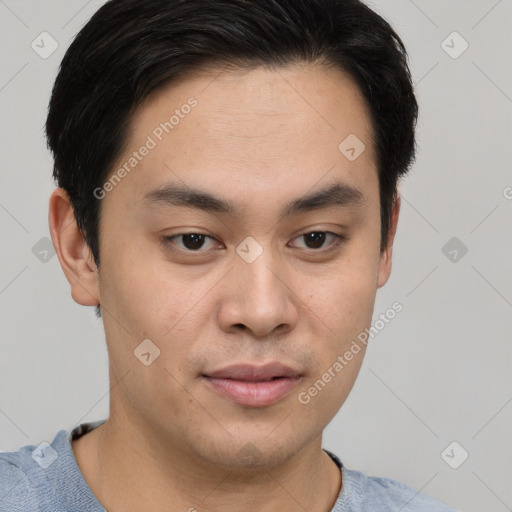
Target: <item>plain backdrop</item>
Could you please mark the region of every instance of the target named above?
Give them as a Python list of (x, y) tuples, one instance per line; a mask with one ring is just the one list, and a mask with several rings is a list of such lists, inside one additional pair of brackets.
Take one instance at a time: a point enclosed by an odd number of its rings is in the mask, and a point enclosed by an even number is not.
[[(377, 293), (375, 319), (398, 300), (404, 308), (371, 342), (356, 385), (344, 406), (325, 431), (324, 446), (340, 456), (347, 467), (398, 480), (467, 512), (512, 510), (512, 345), (512, 175), (511, 171), (512, 53), (512, 2), (491, 0), (379, 0), (370, 4), (392, 23), (407, 45), (420, 108), (417, 160), (409, 176), (401, 183), (402, 209), (395, 243), (393, 272), (388, 284)], [(0, 302), (0, 450), (13, 450), (23, 445), (51, 441), (58, 430), (108, 416), (108, 369), (103, 327), (92, 309), (76, 305), (48, 239), (48, 198), (54, 186), (51, 176), (52, 160), (46, 148), (43, 129), (50, 92), (60, 61), (75, 34), (103, 2), (79, 0), (55, 1), (1, 0), (0, 5), (1, 73), (0, 77), (1, 169), (0, 208), (1, 243)], [(59, 47), (45, 59), (33, 47), (46, 31)]]

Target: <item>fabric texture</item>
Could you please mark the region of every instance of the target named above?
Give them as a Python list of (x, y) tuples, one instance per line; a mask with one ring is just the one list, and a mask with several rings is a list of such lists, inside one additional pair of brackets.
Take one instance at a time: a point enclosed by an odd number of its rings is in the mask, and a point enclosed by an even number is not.
[[(88, 486), (79, 468), (70, 442), (100, 425), (106, 420), (84, 423), (69, 431), (59, 430), (51, 444), (44, 442), (37, 445), (25, 445), (15, 452), (0, 452), (0, 512), (106, 512)], [(338, 466), (342, 472), (342, 488), (331, 512), (457, 512), (435, 500), (417, 492), (405, 485), (391, 479), (368, 476), (361, 472), (346, 468), (337, 456), (327, 450), (324, 450)]]

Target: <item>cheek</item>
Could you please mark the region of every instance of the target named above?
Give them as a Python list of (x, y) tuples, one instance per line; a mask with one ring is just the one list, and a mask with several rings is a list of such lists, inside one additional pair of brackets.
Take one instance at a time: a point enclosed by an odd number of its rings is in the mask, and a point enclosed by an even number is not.
[(368, 276), (354, 276), (349, 279), (342, 280), (337, 290), (332, 290), (331, 297), (331, 306), (332, 321), (336, 331), (340, 330), (345, 334), (355, 334), (370, 323), (374, 305), (376, 286), (374, 280), (368, 278)]
[[(223, 274), (211, 271), (212, 275), (191, 279), (162, 259), (161, 255), (151, 258), (142, 251), (126, 251), (116, 264), (105, 260), (105, 277), (101, 293), (105, 292), (105, 306), (112, 315), (105, 314), (104, 321), (111, 360), (121, 375), (131, 368), (142, 388), (161, 390), (163, 395), (166, 387), (179, 392), (179, 382), (183, 382), (194, 369), (187, 367), (191, 350), (203, 340), (211, 338), (202, 332), (209, 327), (214, 306), (208, 293), (213, 283), (219, 280)], [(150, 339), (159, 350), (159, 356), (151, 366), (145, 367), (134, 357), (134, 351), (144, 339)], [(159, 375), (156, 370), (162, 370), (167, 369), (170, 373)]]
[(315, 293), (310, 295), (308, 307), (313, 313), (308, 316), (317, 324), (309, 328), (314, 332), (314, 360), (309, 377), (301, 388), (300, 393), (297, 397), (299, 403), (323, 424), (328, 424), (345, 401), (355, 382), (363, 360), (366, 346), (358, 340), (358, 335), (371, 324), (376, 289), (374, 276), (368, 272), (358, 272), (351, 266), (352, 272), (340, 272), (337, 276), (323, 282), (323, 286), (318, 287)]
[(376, 266), (361, 263), (341, 265), (338, 273), (333, 273), (324, 280), (321, 286), (316, 286), (315, 291), (309, 298), (309, 305), (325, 323), (330, 329), (331, 333), (339, 339), (345, 339), (349, 336), (356, 334), (370, 323), (376, 294)]
[(127, 329), (135, 337), (163, 337), (191, 307), (190, 302), (197, 301), (195, 289), (185, 280), (180, 280), (169, 264), (163, 258), (158, 248), (150, 252), (142, 243), (130, 245), (119, 243), (116, 248), (112, 247), (110, 252), (103, 257), (100, 284), (101, 302)]

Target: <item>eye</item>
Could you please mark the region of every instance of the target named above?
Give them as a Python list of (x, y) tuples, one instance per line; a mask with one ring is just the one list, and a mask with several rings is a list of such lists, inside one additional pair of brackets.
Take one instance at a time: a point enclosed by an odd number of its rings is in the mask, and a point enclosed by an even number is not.
[[(205, 242), (210, 242), (211, 248), (216, 244), (212, 243), (217, 241), (209, 235), (198, 233), (194, 233), (183, 233), (163, 238), (168, 242), (170, 242), (170, 249), (175, 250), (172, 246), (173, 244), (183, 251), (194, 252), (207, 252), (208, 246), (206, 250), (200, 251), (200, 249), (204, 249)], [(176, 241), (182, 242), (180, 244)]]
[[(298, 248), (312, 249), (315, 250), (322, 249), (327, 250), (334, 249), (339, 246), (345, 241), (345, 237), (336, 233), (325, 231), (313, 231), (299, 236), (295, 240), (304, 240), (304, 246)], [(325, 242), (330, 240), (333, 242), (324, 247)]]
[[(209, 249), (213, 249), (222, 245), (214, 237), (201, 233), (191, 232), (189, 233), (182, 233), (164, 237), (167, 246), (173, 251), (180, 251), (190, 253), (207, 253)], [(332, 232), (324, 231), (312, 231), (295, 238), (294, 240), (302, 240), (304, 244), (294, 245), (300, 249), (308, 249), (314, 252), (323, 252), (336, 249), (347, 239), (343, 236)]]

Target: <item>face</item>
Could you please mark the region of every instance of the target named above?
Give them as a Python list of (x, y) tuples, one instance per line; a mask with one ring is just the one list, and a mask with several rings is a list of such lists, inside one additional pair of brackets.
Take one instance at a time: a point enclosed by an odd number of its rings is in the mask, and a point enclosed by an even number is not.
[[(99, 245), (101, 260), (98, 281), (112, 375), (121, 382), (112, 389), (111, 414), (121, 414), (146, 432), (152, 432), (192, 457), (217, 465), (276, 464), (316, 441), (345, 400), (354, 383), (362, 361), (365, 346), (339, 369), (340, 360), (360, 333), (370, 325), (377, 288), (386, 282), (390, 269), (390, 252), (380, 253), (380, 220), (378, 177), (369, 115), (357, 86), (342, 72), (319, 66), (295, 65), (272, 70), (198, 72), (153, 93), (133, 116), (127, 148), (112, 170), (116, 177), (97, 194), (102, 195)], [(338, 147), (352, 133), (365, 145), (364, 152), (358, 142)]]

